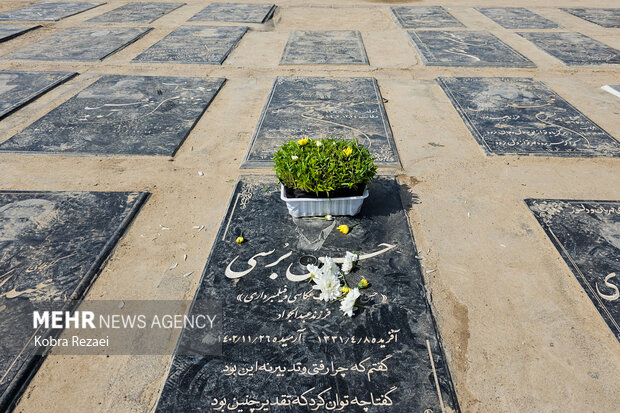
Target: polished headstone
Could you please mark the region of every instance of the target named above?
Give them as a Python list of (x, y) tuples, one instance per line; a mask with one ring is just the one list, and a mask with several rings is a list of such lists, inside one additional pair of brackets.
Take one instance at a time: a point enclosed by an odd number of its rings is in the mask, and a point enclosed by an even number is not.
[(518, 34), (535, 44), (536, 46), (570, 66), (613, 64), (620, 64), (620, 51), (582, 34), (574, 32), (520, 32)]
[(543, 83), (530, 78), (442, 77), (437, 79), (475, 138), (488, 154), (503, 155), (541, 155), (545, 156), (620, 157), (620, 143)]
[(280, 64), (368, 64), (368, 60), (361, 35), (359, 31), (331, 30), (333, 31), (294, 31), (290, 34), (281, 59)]
[[(313, 218), (290, 218), (273, 177), (244, 177), (237, 186), (200, 282), (195, 300), (216, 299), (223, 303), (222, 356), (174, 356), (156, 412), (268, 411), (273, 412), (344, 411), (349, 412), (392, 412), (396, 413), (458, 411), (454, 390), (426, 296), (424, 282), (400, 193), (401, 189), (394, 178), (377, 179), (370, 186), (370, 194), (357, 217), (337, 217), (332, 221)], [(343, 257), (346, 251), (359, 251), (359, 268), (346, 277), (353, 287), (365, 276), (371, 285), (362, 291), (360, 302), (365, 308), (357, 309), (352, 319), (343, 314), (338, 303), (318, 301), (318, 292), (308, 283), (310, 275), (301, 262), (322, 257)], [(341, 234), (336, 227), (346, 223), (351, 229), (348, 235)], [(242, 231), (246, 242), (238, 244), (234, 241)]]
[(1, 119), (55, 87), (70, 79), (78, 73), (70, 72), (26, 72), (0, 71), (0, 119)]
[(186, 3), (167, 3), (145, 2), (138, 2), (136, 3), (130, 3), (88, 20), (89, 23), (134, 23), (147, 24), (152, 22), (180, 7)]
[(562, 8), (562, 10), (592, 23), (608, 28), (620, 28), (620, 8)]
[(188, 21), (207, 21), (230, 22), (253, 23), (264, 23), (272, 17), (276, 7), (274, 4), (260, 4), (238, 3), (212, 3), (195, 15)]
[(65, 30), (57, 34), (20, 49), (2, 57), (2, 59), (17, 60), (64, 61), (99, 61), (134, 42), (149, 32), (151, 28), (109, 27), (104, 28), (84, 27), (73, 27)]
[(620, 231), (620, 201), (568, 200), (540, 199), (527, 199), (526, 202), (558, 251), (572, 271), (578, 281), (616, 337), (620, 341)]
[(497, 8), (475, 8), (481, 13), (494, 21), (506, 29), (545, 29), (558, 28), (559, 26), (555, 23), (525, 8), (519, 7), (499, 7)]
[(14, 24), (2, 24), (0, 27), (0, 43), (11, 39), (23, 34), (27, 32), (42, 27), (39, 25), (24, 25), (18, 24), (12, 25)]
[(536, 67), (531, 61), (490, 33), (485, 31), (432, 31), (408, 30), (408, 34), (426, 66), (456, 66), (479, 67)]
[(79, 302), (99, 272), (107, 257), (148, 194), (133, 192), (24, 192), (1, 191), (0, 196), (0, 307), (4, 316), (0, 319), (0, 347), (25, 348), (17, 357), (6, 353), (0, 355), (0, 411), (8, 411), (44, 359), (27, 344), (32, 338), (32, 331), (12, 323), (10, 315), (18, 302), (26, 301), (34, 304), (43, 300), (76, 300), (69, 303)]
[(73, 153), (113, 155), (117, 154), (140, 155), (173, 155), (202, 115), (223, 84), (224, 79), (210, 79), (169, 77), (106, 75), (17, 134), (0, 145), (0, 151), (19, 152)]
[(199, 64), (209, 64), (220, 65), (247, 31), (247, 27), (221, 26), (183, 26), (178, 28), (134, 59), (134, 62)]
[(376, 80), (372, 78), (278, 77), (275, 81), (267, 103), (263, 110), (259, 123), (254, 134), (249, 152), (242, 167), (261, 167), (271, 165), (273, 156), (279, 146), (287, 141), (306, 137), (315, 138), (336, 138), (355, 139), (361, 144), (367, 146), (378, 163), (399, 165), (399, 161), (395, 145)]
[(397, 22), (404, 28), (437, 28), (460, 27), (465, 27), (462, 23), (455, 18), (441, 6), (423, 6), (417, 7), (397, 6), (391, 8), (392, 13)]
[(21, 8), (0, 13), (0, 21), (57, 21), (70, 16), (78, 14), (85, 11), (99, 6), (106, 3), (82, 2), (42, 2), (26, 6)]

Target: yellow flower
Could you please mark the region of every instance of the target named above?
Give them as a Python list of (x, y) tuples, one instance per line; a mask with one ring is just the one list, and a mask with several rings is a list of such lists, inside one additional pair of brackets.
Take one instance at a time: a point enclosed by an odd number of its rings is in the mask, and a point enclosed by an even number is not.
[(368, 281), (364, 278), (358, 284), (358, 288), (362, 289), (368, 287), (369, 285)]
[(344, 155), (347, 156), (351, 155), (352, 151), (352, 148), (350, 147), (348, 147), (343, 150)]
[(349, 226), (345, 225), (341, 225), (336, 228), (340, 231), (340, 232), (344, 234), (348, 234), (350, 229)]
[(243, 243), (245, 241), (243, 237), (244, 236), (241, 236), (237, 237), (237, 238), (235, 242), (239, 244)]
[(302, 138), (304, 139), (299, 139), (298, 142), (299, 145), (302, 146), (306, 145), (309, 141), (311, 139), (307, 138)]
[(341, 289), (341, 293), (344, 294), (346, 294), (352, 290), (349, 287), (345, 286), (344, 285)]

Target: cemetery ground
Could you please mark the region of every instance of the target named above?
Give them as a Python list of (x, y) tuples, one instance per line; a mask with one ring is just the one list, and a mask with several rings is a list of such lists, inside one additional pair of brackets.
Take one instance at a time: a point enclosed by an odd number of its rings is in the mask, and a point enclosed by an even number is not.
[[(519, 34), (520, 29), (505, 29), (473, 7), (524, 7), (561, 26), (541, 32), (575, 31), (620, 50), (620, 29), (602, 27), (563, 11), (562, 7), (609, 7), (608, 1), (551, 0), (543, 4), (529, 0), (423, 1), (281, 0), (272, 19), (264, 23), (233, 23), (190, 21), (207, 3), (193, 0), (150, 23), (95, 23), (110, 28), (153, 28), (125, 47), (99, 61), (18, 60), (6, 56), (66, 29), (95, 25), (87, 21), (128, 2), (109, 0), (105, 4), (55, 22), (36, 22), (42, 26), (0, 44), (0, 70), (80, 73), (0, 120), (0, 191), (121, 191), (150, 193), (83, 299), (92, 300), (192, 300), (240, 175), (274, 175), (268, 164), (242, 168), (276, 77), (376, 78), (401, 167), (392, 162), (380, 167), (380, 174), (397, 177), (405, 210), (415, 241), (426, 290), (460, 409), (465, 412), (613, 412), (619, 407), (620, 343), (613, 332), (526, 203), (525, 199), (620, 200), (620, 162), (612, 141), (594, 153), (506, 153), (484, 145), (484, 133), (474, 136), (475, 123), (467, 125), (436, 78), (467, 77), (526, 77), (543, 83), (604, 131), (596, 138), (620, 137), (620, 99), (600, 87), (620, 84), (620, 70), (617, 64), (568, 65)], [(156, 153), (125, 152), (95, 153), (87, 149), (71, 152), (74, 142), (69, 139), (57, 148), (45, 141), (24, 151), (3, 148), (7, 141), (106, 75), (189, 77), (206, 80), (226, 79), (202, 116), (188, 116), (183, 136)], [(158, 403), (171, 363), (171, 356), (50, 356), (40, 366), (14, 409), (18, 412), (59, 411), (153, 411)], [(428, 6), (441, 5), (469, 30), (488, 31), (525, 58), (511, 67), (427, 65), (407, 31), (392, 17), (389, 6)], [(249, 26), (247, 31), (219, 64), (137, 61), (133, 60), (180, 26)], [(296, 30), (358, 30), (361, 34), (368, 64), (291, 64), (280, 61), (290, 33)], [(0, 13), (33, 3), (8, 0), (0, 3)], [(259, 241), (248, 239), (247, 248)]]

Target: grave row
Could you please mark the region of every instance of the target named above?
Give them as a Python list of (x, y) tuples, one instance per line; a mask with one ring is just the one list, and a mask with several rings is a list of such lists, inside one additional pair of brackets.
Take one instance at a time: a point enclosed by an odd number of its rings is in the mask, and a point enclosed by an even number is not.
[[(105, 75), (98, 80), (15, 135), (0, 143), (0, 152), (83, 154), (97, 155), (152, 155), (173, 156), (218, 93), (225, 80), (176, 77)], [(543, 83), (530, 78), (442, 77), (438, 81), (476, 140), (488, 155), (541, 155), (545, 156), (620, 157), (620, 144), (617, 140)], [(259, 120), (242, 167), (269, 166), (277, 147), (286, 141), (293, 138), (337, 136), (355, 140), (367, 146), (379, 164), (399, 166), (399, 157), (376, 79), (367, 77), (337, 79), (318, 77), (277, 77)], [(76, 73), (38, 72), (0, 72), (0, 118), (8, 115), (47, 91), (73, 77)]]

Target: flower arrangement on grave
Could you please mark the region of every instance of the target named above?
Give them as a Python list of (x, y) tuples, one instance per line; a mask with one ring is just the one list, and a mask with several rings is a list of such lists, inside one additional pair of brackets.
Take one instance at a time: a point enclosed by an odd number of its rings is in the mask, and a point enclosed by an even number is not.
[(361, 195), (366, 187), (373, 179), (377, 170), (373, 157), (366, 147), (354, 141), (330, 138), (324, 139), (316, 139), (304, 138), (297, 140), (292, 140), (282, 145), (274, 155), (275, 171), (280, 182), (284, 185), (287, 196), (292, 198), (307, 197), (328, 198)]
[(292, 140), (282, 145), (274, 155), (274, 169), (282, 186), (281, 197), (287, 204), (290, 214), (295, 217), (333, 215), (355, 215), (360, 211), (363, 201), (368, 195), (367, 187), (378, 172), (373, 157), (366, 147), (354, 141), (333, 138), (319, 139), (304, 138), (297, 140)]
[(319, 299), (328, 302), (340, 302), (340, 309), (347, 316), (352, 317), (356, 307), (362, 307), (357, 301), (361, 295), (360, 290), (368, 287), (369, 283), (366, 279), (362, 279), (354, 288), (349, 287), (346, 277), (355, 267), (359, 257), (357, 254), (347, 251), (340, 268), (331, 257), (323, 257), (323, 266), (308, 265), (307, 267), (311, 275), (310, 281), (314, 283), (313, 289), (320, 291)]

